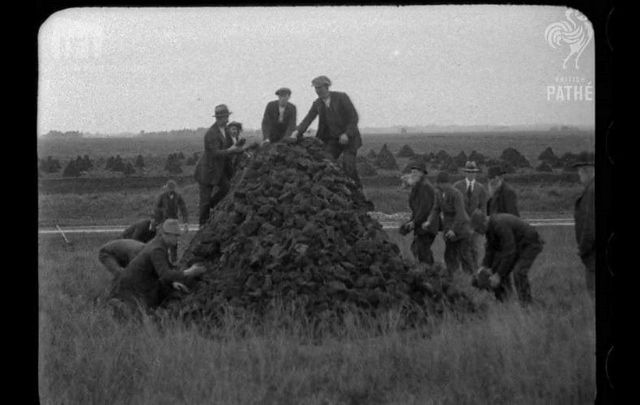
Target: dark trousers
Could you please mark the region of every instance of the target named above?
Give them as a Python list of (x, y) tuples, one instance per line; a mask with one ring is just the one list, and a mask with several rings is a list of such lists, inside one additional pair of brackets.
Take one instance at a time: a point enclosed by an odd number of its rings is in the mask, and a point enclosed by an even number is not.
[(495, 295), (498, 300), (504, 301), (512, 295), (513, 289), (511, 281), (511, 276), (513, 276), (513, 280), (518, 296), (519, 301), (523, 304), (527, 304), (532, 301), (530, 285), (528, 277), (528, 272), (537, 256), (541, 253), (543, 246), (542, 242), (528, 244), (519, 248), (518, 256), (511, 271), (505, 277), (501, 277), (501, 283), (495, 290)]
[(336, 161), (342, 154), (342, 165), (343, 169), (348, 176), (353, 179), (357, 186), (361, 189), (361, 182), (357, 171), (356, 156), (357, 151), (347, 145), (340, 144), (338, 140), (331, 140), (325, 144), (325, 149)]
[(199, 224), (202, 225), (206, 223), (210, 214), (210, 210), (215, 208), (215, 207), (226, 195), (230, 189), (230, 185), (229, 181), (226, 177), (222, 177), (217, 185), (199, 184)]
[(595, 282), (596, 260), (596, 256), (595, 251), (592, 253), (582, 257), (581, 259), (585, 267), (585, 278), (587, 290), (591, 298), (594, 299), (595, 297)]
[(460, 266), (461, 266), (464, 272), (471, 275), (475, 273), (476, 266), (473, 259), (472, 252), (472, 242), (471, 235), (454, 240), (445, 240), (445, 247), (444, 258), (447, 270), (450, 275), (457, 271)]
[(435, 238), (434, 234), (426, 233), (428, 234), (414, 235), (413, 241), (411, 245), (411, 251), (418, 262), (423, 263), (429, 264), (433, 264), (434, 262), (433, 254), (431, 248)]

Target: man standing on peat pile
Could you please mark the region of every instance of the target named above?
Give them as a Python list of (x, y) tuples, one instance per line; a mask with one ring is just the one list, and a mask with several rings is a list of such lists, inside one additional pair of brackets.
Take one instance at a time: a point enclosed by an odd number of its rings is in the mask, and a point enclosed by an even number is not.
[(412, 187), (409, 197), (409, 205), (412, 212), (411, 218), (401, 226), (399, 232), (403, 235), (413, 231), (414, 237), (411, 247), (411, 251), (419, 263), (425, 263), (430, 265), (434, 263), (433, 255), (431, 247), (439, 230), (440, 223), (438, 215), (433, 218), (433, 222), (429, 223), (428, 220), (436, 200), (436, 190), (427, 178), (427, 170), (424, 162), (414, 159), (409, 163), (408, 168), (410, 172), (407, 178), (408, 185)]
[(293, 132), (291, 137), (301, 137), (315, 118), (319, 116), (318, 129), (316, 135), (325, 145), (325, 149), (336, 160), (342, 155), (344, 172), (361, 188), (361, 183), (357, 171), (356, 158), (357, 150), (363, 145), (358, 127), (358, 114), (348, 95), (343, 92), (329, 91), (331, 80), (325, 76), (320, 76), (313, 79), (312, 83), (318, 97), (313, 103), (307, 115)]
[(229, 165), (227, 158), (235, 154), (239, 154), (244, 151), (243, 147), (234, 144), (232, 138), (226, 134), (226, 127), (231, 113), (223, 103), (215, 107), (215, 122), (204, 136), (204, 152), (196, 164), (194, 176), (199, 185), (199, 226), (207, 222), (211, 210), (230, 190)]
[(463, 197), (461, 193), (451, 185), (448, 173), (444, 171), (440, 171), (436, 179), (436, 187), (438, 191), (436, 194), (436, 204), (426, 225), (427, 228), (439, 218), (442, 214), (442, 230), (445, 243), (444, 258), (448, 273), (452, 274), (461, 266), (464, 272), (470, 275), (474, 274), (476, 266), (473, 261), (473, 257), (471, 251), (471, 237), (473, 231), (470, 224), (470, 219), (465, 210)]
[(586, 155), (582, 155), (579, 161), (573, 164), (573, 167), (578, 169), (578, 174), (581, 182), (585, 187), (581, 195), (577, 198), (574, 208), (575, 232), (578, 249), (578, 253), (585, 267), (585, 277), (587, 289), (592, 299), (595, 297), (596, 246), (595, 231), (595, 169), (593, 158)]
[(295, 105), (289, 102), (291, 94), (291, 90), (284, 87), (277, 90), (275, 93), (279, 99), (268, 103), (265, 109), (262, 122), (262, 133), (264, 142), (277, 142), (284, 138), (289, 137), (295, 129), (297, 118), (297, 110)]
[(490, 197), (487, 204), (487, 215), (490, 215), (498, 213), (508, 213), (519, 217), (519, 212), (517, 206), (517, 196), (514, 190), (509, 185), (505, 183), (503, 176), (506, 173), (502, 167), (498, 166), (493, 166), (488, 169), (488, 181), (489, 195)]
[[(465, 174), (465, 179), (458, 181), (452, 185), (461, 192), (464, 198), (465, 208), (467, 215), (472, 216), (474, 212), (479, 211), (485, 214), (487, 207), (487, 192), (483, 184), (479, 183), (476, 179), (477, 173), (480, 171), (474, 161), (467, 161), (464, 168), (462, 170)], [(479, 259), (478, 249), (480, 242), (480, 235), (476, 232), (472, 232), (471, 248), (474, 264), (477, 266)]]
[[(493, 290), (496, 298), (500, 301), (508, 299), (512, 293), (511, 273), (516, 288), (519, 300), (522, 305), (530, 304), (532, 300), (528, 272), (534, 261), (543, 249), (543, 241), (535, 229), (518, 217), (510, 214), (502, 213), (488, 216), (476, 210), (472, 217), (472, 225), (475, 231), (486, 235), (485, 255), (482, 262), (482, 266), (473, 282), (475, 286), (482, 288), (489, 288)], [(487, 274), (487, 270), (491, 274), (489, 278), (489, 285), (484, 285), (480, 280), (482, 273)]]
[(200, 264), (196, 264), (185, 270), (181, 271), (174, 269), (169, 260), (168, 249), (177, 244), (178, 239), (181, 233), (178, 221), (174, 219), (167, 219), (159, 228), (159, 233), (152, 241), (145, 245), (141, 251), (115, 279), (109, 297), (110, 304), (114, 306), (117, 311), (134, 312), (139, 304), (145, 309), (154, 309), (161, 303), (164, 297), (171, 287), (186, 291), (186, 287), (181, 283), (189, 278), (197, 276), (205, 271), (205, 267)]

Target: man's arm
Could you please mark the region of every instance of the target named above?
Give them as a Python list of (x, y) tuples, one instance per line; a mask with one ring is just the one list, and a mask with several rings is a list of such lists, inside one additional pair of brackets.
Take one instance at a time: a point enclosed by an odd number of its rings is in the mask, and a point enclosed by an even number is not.
[(505, 208), (506, 212), (514, 215), (519, 216), (517, 205), (517, 196), (514, 190), (510, 189), (506, 189), (503, 195), (504, 197)]
[(177, 203), (185, 224), (189, 223), (188, 218), (188, 212), (185, 201), (184, 200), (182, 196), (178, 194), (177, 197)]
[(482, 184), (478, 183), (475, 184), (478, 188), (478, 204), (476, 208), (481, 211), (481, 212), (486, 213), (488, 200), (488, 194), (486, 189)]
[(225, 149), (220, 141), (219, 137), (212, 133), (208, 133), (205, 137), (205, 150), (209, 156), (214, 157), (225, 157), (242, 151), (241, 148), (232, 147)]
[(418, 204), (414, 213), (412, 219), (414, 223), (414, 229), (420, 230), (423, 223), (429, 220), (435, 204), (435, 194), (434, 190), (429, 187), (420, 187), (419, 192)]
[(263, 113), (262, 128), (263, 141), (269, 139), (271, 131), (271, 124), (269, 116), (270, 102), (265, 108), (264, 115)]
[(356, 136), (358, 120), (359, 120), (358, 114), (349, 97), (346, 93), (342, 93), (342, 100), (344, 107), (344, 111), (346, 115), (346, 133), (350, 141)]
[(305, 117), (299, 125), (298, 125), (296, 129), (298, 132), (299, 136), (302, 136), (306, 131), (315, 118), (317, 117), (318, 113), (318, 107), (316, 102), (313, 102), (311, 107), (309, 111)]
[(286, 137), (290, 137), (292, 132), (296, 129), (297, 115), (297, 109), (295, 105), (291, 105), (292, 111), (292, 113), (289, 119), (288, 125), (284, 136)]
[(493, 270), (502, 277), (506, 277), (510, 272), (517, 253), (515, 239), (513, 234), (510, 228), (497, 223), (494, 229), (496, 236), (499, 241), (500, 250), (495, 253)]
[(150, 252), (150, 258), (153, 265), (155, 271), (158, 276), (160, 281), (172, 282), (177, 281), (181, 281), (185, 279), (185, 276), (183, 272), (172, 269), (167, 256), (167, 250), (160, 247), (157, 247)]

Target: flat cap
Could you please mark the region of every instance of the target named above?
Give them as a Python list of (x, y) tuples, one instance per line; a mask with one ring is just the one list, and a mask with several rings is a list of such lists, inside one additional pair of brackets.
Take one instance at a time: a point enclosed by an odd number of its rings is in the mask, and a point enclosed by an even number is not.
[(326, 86), (331, 86), (331, 82), (329, 78), (326, 76), (318, 76), (312, 80), (312, 86), (316, 87), (319, 86), (328, 85)]
[(285, 87), (281, 87), (274, 93), (279, 96), (282, 95), (291, 95), (291, 93), (292, 93), (290, 89)]
[(236, 121), (233, 121), (228, 124), (227, 123), (227, 127), (235, 127), (240, 131), (242, 131), (242, 125), (241, 123)]

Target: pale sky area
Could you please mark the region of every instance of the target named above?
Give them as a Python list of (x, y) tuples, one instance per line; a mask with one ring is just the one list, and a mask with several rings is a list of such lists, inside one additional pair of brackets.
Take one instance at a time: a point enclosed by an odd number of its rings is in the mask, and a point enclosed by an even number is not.
[(583, 49), (577, 70), (571, 61), (564, 70), (562, 64), (570, 49), (567, 44), (553, 48), (544, 33), (551, 23), (569, 24), (563, 7), (495, 6), (434, 6), (366, 7), (182, 8), (76, 8), (55, 13), (42, 25), (39, 34), (38, 134), (52, 130), (111, 133), (170, 130), (211, 126), (214, 106), (225, 102), (233, 113), (230, 119), (242, 122), (245, 128), (259, 128), (266, 103), (277, 98), (273, 92), (284, 85), (292, 90), (291, 102), (298, 106), (298, 122), (304, 117), (316, 96), (310, 79), (324, 74), (334, 82), (331, 90), (347, 92), (360, 115), (360, 127), (377, 127), (429, 125), (523, 125), (552, 124), (594, 126), (596, 99), (561, 101), (548, 97), (548, 86), (557, 86), (556, 77), (573, 77), (594, 84), (594, 37)]

